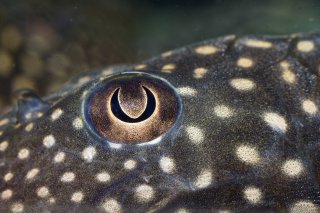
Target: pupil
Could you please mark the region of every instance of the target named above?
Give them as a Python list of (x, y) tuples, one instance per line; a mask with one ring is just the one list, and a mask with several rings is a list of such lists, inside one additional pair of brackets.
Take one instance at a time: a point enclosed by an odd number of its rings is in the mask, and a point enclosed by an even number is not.
[[(143, 87), (146, 92), (147, 96), (147, 106), (145, 110), (142, 114), (142, 115), (137, 118), (132, 118), (125, 113), (121, 108), (118, 98), (118, 94), (120, 89), (117, 89), (112, 96), (111, 101), (111, 110), (115, 117), (124, 122), (131, 123), (135, 123), (143, 121), (147, 119), (152, 115), (155, 110), (156, 102), (155, 98), (151, 91), (145, 87)], [(129, 100), (128, 100), (126, 101), (131, 101)]]

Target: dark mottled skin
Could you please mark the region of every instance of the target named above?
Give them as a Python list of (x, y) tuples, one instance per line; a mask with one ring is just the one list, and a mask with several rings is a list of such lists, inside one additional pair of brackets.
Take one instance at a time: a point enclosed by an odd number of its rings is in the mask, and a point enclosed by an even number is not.
[[(207, 41), (173, 51), (171, 55), (152, 59), (145, 62), (145, 67), (137, 70), (134, 66), (125, 66), (111, 67), (112, 71), (102, 70), (84, 74), (71, 80), (65, 87), (44, 99), (50, 106), (43, 109), (43, 116), (24, 120), (21, 124), (16, 118), (16, 108), (2, 116), (0, 143), (7, 141), (8, 146), (0, 145), (0, 212), (7, 212), (19, 210), (15, 204), (23, 205), (23, 212), (104, 212), (109, 209), (113, 212), (145, 212), (149, 211), (172, 212), (182, 208), (190, 212), (227, 210), (231, 212), (318, 212), (320, 203), (320, 138), (319, 134), (320, 118), (317, 109), (319, 101), (320, 34), (298, 35), (285, 37), (253, 36), (236, 38), (232, 36)], [(172, 130), (165, 134), (159, 143), (142, 146), (130, 145), (119, 148), (110, 147), (107, 142), (99, 139), (89, 130), (90, 126), (83, 120), (83, 128), (75, 129), (72, 122), (77, 118), (83, 119), (82, 113), (84, 91), (94, 87), (101, 77), (108, 78), (108, 74), (135, 70), (150, 73), (168, 80), (175, 88), (192, 87), (197, 94), (181, 94), (183, 109), (181, 117)], [(249, 163), (237, 156), (236, 149), (243, 144), (254, 148), (260, 157), (255, 163)], [(256, 86), (249, 91), (240, 91), (230, 86), (230, 80), (234, 78), (244, 78), (253, 80)], [(290, 177), (283, 168), (288, 159), (299, 160), (302, 171)], [(295, 78), (295, 83), (287, 83), (282, 76), (283, 70), (279, 64), (286, 60)], [(285, 120), (286, 128), (276, 120), (275, 128), (263, 118), (266, 112), (274, 112)], [(250, 39), (267, 41), (273, 44), (270, 48), (261, 48), (244, 45)], [(196, 53), (195, 48), (205, 45), (214, 45), (217, 49), (216, 53), (205, 55)], [(169, 156), (174, 162), (175, 168), (167, 172), (158, 162), (164, 156)], [(214, 109), (222, 104), (232, 110), (232, 115), (225, 117), (218, 117)], [(316, 108), (316, 112), (310, 114), (303, 109), (302, 104), (305, 99), (311, 100)], [(238, 57), (246, 57), (254, 61), (253, 65), (246, 68), (237, 65)], [(311, 51), (302, 51), (298, 47), (298, 41), (311, 41), (314, 45)], [(90, 145), (97, 151), (92, 160), (83, 157), (83, 150)], [(96, 174), (106, 171), (111, 177), (106, 183), (101, 183), (96, 180)], [(55, 138), (55, 144), (48, 148), (43, 144), (43, 139), (50, 134)], [(66, 172), (74, 172), (75, 178), (70, 182), (62, 182), (61, 177)], [(24, 178), (32, 168), (38, 168), (39, 172), (30, 182)], [(202, 78), (195, 78), (194, 69), (201, 67), (208, 69)], [(253, 187), (259, 190), (260, 196), (253, 193), (250, 199), (245, 194), (246, 187)], [(124, 168), (124, 163), (129, 159), (136, 160), (136, 167), (130, 170)], [(53, 162), (57, 152), (65, 152), (65, 158), (61, 163)], [(72, 201), (71, 196), (79, 190), (84, 196), (80, 202)], [(23, 159), (18, 159), (18, 153), (24, 148), (29, 149), (29, 155)], [(142, 185), (151, 188), (153, 192), (138, 193), (136, 188)], [(175, 64), (175, 68), (169, 72), (161, 72), (162, 67), (167, 64)], [(37, 194), (37, 189), (44, 186), (50, 191), (42, 197)], [(63, 112), (60, 117), (53, 121), (52, 114), (59, 107)], [(28, 132), (24, 128), (33, 122), (33, 129)], [(8, 172), (15, 174), (10, 180), (6, 180)], [(78, 83), (86, 77), (91, 77), (84, 83)], [(108, 200), (113, 199), (117, 205), (111, 205)], [(11, 190), (12, 194), (9, 199), (7, 190)], [(254, 157), (252, 153), (247, 153), (247, 157)], [(10, 119), (7, 125), (4, 119)]]

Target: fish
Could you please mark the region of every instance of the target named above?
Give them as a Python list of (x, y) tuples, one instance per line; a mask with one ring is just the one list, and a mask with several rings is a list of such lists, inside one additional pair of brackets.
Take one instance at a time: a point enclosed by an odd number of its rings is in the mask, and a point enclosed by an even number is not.
[(0, 117), (0, 212), (175, 212), (179, 213), (198, 212), (217, 212), (221, 213), (246, 212), (320, 212), (320, 118), (319, 109), (320, 33), (301, 33), (285, 36), (236, 36), (232, 35), (204, 41), (167, 52), (138, 64), (109, 66), (76, 76), (57, 91), (45, 97), (39, 97), (35, 92), (26, 89), (15, 92), (17, 104)]

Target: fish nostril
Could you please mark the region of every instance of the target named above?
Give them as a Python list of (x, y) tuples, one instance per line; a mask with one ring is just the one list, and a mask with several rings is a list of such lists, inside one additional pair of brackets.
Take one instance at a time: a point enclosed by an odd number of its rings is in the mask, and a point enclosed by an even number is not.
[(152, 75), (138, 72), (129, 72), (116, 75), (104, 80), (96, 85), (87, 96), (84, 106), (84, 112), (86, 123), (92, 131), (103, 139), (109, 142), (125, 144), (138, 144), (151, 141), (159, 137), (168, 131), (175, 123), (180, 115), (181, 107), (181, 102), (180, 98), (171, 84), (164, 80)]

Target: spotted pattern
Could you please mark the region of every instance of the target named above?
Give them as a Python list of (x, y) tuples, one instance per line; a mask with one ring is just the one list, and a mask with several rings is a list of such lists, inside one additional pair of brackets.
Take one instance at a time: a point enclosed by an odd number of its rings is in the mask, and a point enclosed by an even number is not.
[[(129, 211), (144, 212), (196, 212), (204, 210), (210, 212), (320, 212), (320, 165), (319, 132), (320, 128), (318, 83), (320, 62), (320, 34), (301, 34), (286, 37), (252, 36), (239, 37), (229, 36), (207, 41), (164, 53), (159, 57), (148, 60), (140, 64), (116, 66), (78, 76), (58, 91), (43, 99), (47, 105), (32, 114), (27, 122), (16, 119), (17, 107), (0, 117), (0, 212), (125, 212)], [(182, 110), (174, 126), (158, 138), (145, 144), (134, 145), (118, 144), (103, 140), (92, 131), (91, 124), (84, 116), (84, 100), (90, 95), (97, 84), (123, 72), (135, 70), (150, 73), (171, 83), (180, 97)]]

